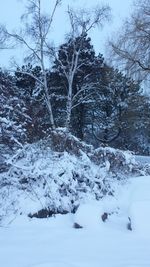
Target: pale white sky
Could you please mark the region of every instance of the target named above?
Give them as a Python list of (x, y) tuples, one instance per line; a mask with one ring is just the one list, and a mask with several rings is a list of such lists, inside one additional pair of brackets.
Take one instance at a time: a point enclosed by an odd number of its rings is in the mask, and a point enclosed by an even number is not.
[[(112, 19), (111, 23), (105, 25), (102, 31), (97, 29), (91, 33), (92, 42), (94, 46), (97, 53), (99, 52), (105, 54), (105, 43), (107, 38), (119, 28), (125, 18), (128, 17), (132, 9), (133, 0), (123, 0), (125, 1), (119, 0), (62, 0), (62, 4), (57, 11), (54, 22), (51, 35), (54, 40), (56, 44), (63, 43), (64, 39), (64, 35), (67, 31), (67, 17), (65, 11), (68, 5), (75, 7), (87, 7), (89, 8), (95, 5), (103, 3), (104, 4), (109, 4), (112, 9)], [(20, 17), (23, 12), (24, 5), (28, 1), (24, 0), (5, 0), (1, 2), (0, 15), (0, 23), (4, 23), (11, 31), (14, 28), (19, 28), (20, 24)], [(23, 56), (23, 51), (18, 49), (17, 51), (0, 51), (0, 66), (4, 66), (8, 65), (9, 59), (14, 54), (18, 61), (21, 62), (20, 60)], [(54, 0), (42, 0), (45, 6), (47, 12)]]

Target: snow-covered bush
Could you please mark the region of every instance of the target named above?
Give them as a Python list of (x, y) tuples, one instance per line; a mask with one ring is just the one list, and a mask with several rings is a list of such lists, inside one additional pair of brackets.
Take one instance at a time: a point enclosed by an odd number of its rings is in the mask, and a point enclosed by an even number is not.
[(0, 219), (7, 217), (4, 215), (23, 213), (31, 217), (46, 217), (58, 213), (76, 212), (81, 203), (87, 200), (99, 200), (106, 195), (114, 196), (115, 190), (115, 181), (125, 180), (125, 178), (136, 174), (141, 175), (145, 174), (145, 169), (135, 161), (131, 153), (125, 152), (107, 147), (94, 150), (94, 148), (80, 141), (63, 129), (59, 129), (52, 133), (50, 137), (34, 144), (25, 145), (22, 149), (18, 150), (16, 154), (5, 162), (7, 166), (7, 171), (0, 173)]
[[(100, 148), (96, 150), (91, 146), (87, 145), (64, 131), (59, 129), (59, 134), (45, 140), (43, 140), (31, 145), (25, 145), (23, 149), (18, 150), (16, 154), (6, 162), (10, 170), (0, 173), (0, 188), (1, 192), (0, 197), (0, 214), (1, 218), (5, 217), (5, 214), (25, 213), (31, 217), (40, 217), (49, 216), (53, 214), (60, 213), (75, 212), (80, 204), (81, 203), (86, 200), (93, 199), (100, 200), (105, 194), (114, 195), (113, 181), (126, 177), (131, 174), (134, 166), (134, 162), (131, 154), (126, 153), (110, 148)], [(57, 141), (55, 145), (53, 138)], [(62, 139), (65, 138), (66, 142)]]
[[(8, 172), (2, 173), (0, 176), (0, 185), (2, 193), (0, 203), (2, 209), (3, 204), (12, 210), (14, 202), (18, 202), (14, 206), (17, 207), (19, 212), (24, 212), (30, 214), (37, 212), (41, 209), (47, 208), (53, 213), (74, 212), (80, 204), (81, 201), (86, 198), (100, 199), (106, 193), (112, 193), (108, 180), (109, 180), (108, 176), (107, 169), (94, 164), (84, 152), (79, 158), (66, 152), (53, 152), (48, 145), (48, 141), (38, 143), (37, 144), (25, 146), (24, 150), (21, 150), (8, 162), (11, 166)], [(30, 206), (27, 208), (28, 202)], [(33, 209), (31, 208), (33, 203)]]
[(110, 172), (113, 172), (115, 175), (123, 173), (123, 175), (127, 175), (133, 173), (140, 174), (140, 169), (138, 169), (139, 164), (137, 164), (134, 158), (132, 153), (130, 151), (126, 151), (126, 152), (118, 149), (114, 149), (110, 147), (100, 147), (96, 149), (91, 145), (89, 145), (84, 142), (79, 141), (79, 139), (75, 137), (62, 128), (58, 128), (57, 130), (51, 132), (51, 147), (52, 147), (54, 151), (61, 152), (67, 151), (69, 153), (73, 155), (80, 156), (84, 153), (88, 156), (89, 159), (97, 165), (104, 167)]

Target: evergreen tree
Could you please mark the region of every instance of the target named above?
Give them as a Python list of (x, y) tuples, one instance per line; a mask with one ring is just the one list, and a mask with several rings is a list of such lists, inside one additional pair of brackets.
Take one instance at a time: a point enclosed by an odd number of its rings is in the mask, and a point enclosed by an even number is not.
[(1, 153), (5, 153), (8, 149), (9, 153), (15, 149), (22, 146), (22, 145), (27, 139), (27, 135), (26, 126), (30, 121), (30, 117), (27, 113), (27, 109), (25, 103), (23, 99), (18, 91), (18, 88), (16, 87), (14, 77), (12, 76), (8, 73), (1, 70), (0, 73), (0, 96), (1, 94), (0, 101), (0, 143)]
[[(44, 90), (42, 86), (36, 81), (35, 76), (39, 79), (41, 79), (42, 74), (40, 66), (33, 67), (31, 66), (33, 65), (29, 64), (28, 65), (24, 65), (20, 68), (17, 68), (16, 72), (15, 73), (15, 77), (16, 85), (20, 94), (21, 98), (23, 99), (26, 106), (27, 113), (30, 118), (30, 120), (26, 126), (27, 134), (27, 138), (28, 142), (33, 142), (40, 139), (40, 138), (44, 137), (47, 131), (50, 127), (50, 123), (48, 117), (48, 112), (46, 106), (44, 95)], [(28, 75), (32, 73), (32, 76)]]
[(98, 75), (94, 85), (95, 89), (95, 94), (93, 94), (93, 101), (90, 106), (88, 111), (89, 115), (88, 115), (91, 119), (91, 131), (95, 138), (100, 142), (108, 144), (118, 139), (122, 132), (123, 132), (122, 117), (124, 113), (128, 108), (129, 104), (129, 100), (132, 96), (139, 95), (139, 85), (135, 83), (131, 80), (118, 71), (104, 64), (103, 68), (102, 68)]
[(64, 101), (67, 100), (67, 84), (68, 82), (64, 73), (64, 69), (68, 73), (71, 67), (74, 54), (74, 47), (76, 47), (76, 51), (80, 50), (78, 61), (78, 66), (75, 73), (73, 78), (72, 89), (72, 102), (71, 125), (71, 129), (74, 134), (80, 138), (83, 139), (84, 132), (84, 128), (85, 104), (89, 99), (94, 90), (88, 85), (92, 80), (94, 76), (95, 71), (98, 67), (100, 69), (103, 63), (103, 59), (102, 56), (96, 57), (95, 52), (91, 43), (91, 39), (85, 35), (81, 42), (80, 37), (77, 37), (75, 41), (70, 40), (66, 43), (60, 46), (58, 53), (58, 58), (55, 62), (53, 68), (55, 73), (60, 77), (59, 79), (61, 82), (61, 89), (64, 94)]

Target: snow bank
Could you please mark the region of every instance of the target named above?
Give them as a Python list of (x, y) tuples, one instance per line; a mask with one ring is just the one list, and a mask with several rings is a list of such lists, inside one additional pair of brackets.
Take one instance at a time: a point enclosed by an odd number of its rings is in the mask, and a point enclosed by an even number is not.
[[(1, 239), (0, 246), (0, 262), (2, 267), (66, 267), (97, 267), (101, 266), (106, 267), (127, 267), (131, 266), (138, 267), (150, 267), (150, 256), (149, 252), (150, 242), (150, 234), (149, 232), (139, 235), (138, 230), (128, 231), (124, 222), (125, 209), (123, 209), (128, 203), (131, 208), (131, 199), (126, 198), (130, 190), (134, 190), (141, 182), (137, 177), (136, 181), (131, 182), (120, 191), (119, 189), (114, 202), (113, 197), (107, 196), (99, 201), (100, 202), (92, 201), (84, 202), (79, 208), (76, 214), (58, 215), (54, 217), (42, 220), (32, 219), (32, 220), (24, 216), (17, 216), (17, 219), (7, 227), (0, 227), (0, 235)], [(122, 208), (117, 215), (117, 213), (112, 214), (106, 222), (102, 222), (100, 218), (100, 213), (104, 211), (107, 207), (109, 202), (109, 210), (114, 212), (116, 207)], [(73, 223), (77, 220), (85, 226), (79, 230), (73, 228)], [(126, 209), (126, 218), (127, 220), (128, 213)], [(124, 196), (122, 199), (122, 192), (124, 192)]]
[(140, 200), (142, 201), (137, 201), (132, 203), (130, 210), (132, 222), (132, 229), (137, 232), (136, 233), (141, 235), (144, 236), (150, 236), (150, 200), (148, 201), (144, 201)]
[(130, 206), (130, 216), (131, 218), (133, 231), (134, 231), (139, 234), (145, 236), (150, 236), (150, 176), (146, 176), (148, 177), (138, 177), (131, 180), (130, 191), (131, 191)]
[[(106, 267), (150, 267), (150, 255), (149, 251), (150, 245), (149, 217), (150, 211), (150, 196), (149, 192), (150, 184), (150, 176), (147, 177), (132, 177), (122, 185), (115, 182), (115, 197), (107, 195), (98, 201), (91, 199), (82, 199), (81, 203), (75, 214), (60, 215), (42, 220), (38, 220), (35, 218), (31, 219), (26, 216), (20, 215), (10, 224), (5, 227), (0, 227), (0, 235), (1, 239), (0, 246), (0, 264), (4, 267), (70, 267), (97, 267), (101, 266)], [(109, 215), (106, 221), (101, 221), (101, 214), (106, 211)], [(72, 228), (75, 222), (82, 224), (83, 228), (79, 230)], [(127, 230), (128, 217), (130, 216), (131, 220), (132, 231)]]

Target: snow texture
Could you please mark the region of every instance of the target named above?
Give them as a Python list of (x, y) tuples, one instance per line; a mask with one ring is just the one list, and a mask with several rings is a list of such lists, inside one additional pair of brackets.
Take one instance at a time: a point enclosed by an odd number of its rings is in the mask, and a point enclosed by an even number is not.
[[(36, 219), (30, 219), (22, 215), (17, 217), (13, 222), (5, 227), (0, 227), (0, 235), (1, 239), (0, 246), (0, 258), (1, 266), (6, 267), (92, 267), (146, 267), (150, 267), (150, 255), (149, 251), (150, 245), (150, 233), (148, 225), (150, 220), (149, 205), (150, 207), (150, 198), (148, 190), (150, 187), (150, 176), (144, 177), (131, 178), (126, 185), (119, 187), (115, 198), (107, 196), (99, 201), (90, 200), (82, 204), (76, 214), (58, 215), (54, 217), (42, 220)], [(105, 222), (101, 221), (101, 214), (105, 211), (113, 213)], [(133, 231), (129, 231), (126, 226), (128, 219), (130, 215)], [(85, 226), (81, 229), (74, 229), (73, 225), (75, 221)]]
[[(18, 150), (14, 156), (5, 159), (5, 163), (9, 166), (8, 170), (0, 174), (0, 236), (1, 240), (0, 245), (0, 266), (5, 267), (98, 267), (150, 267), (150, 261), (149, 251), (150, 245), (150, 230), (149, 226), (150, 218), (150, 197), (149, 193), (150, 183), (150, 176), (135, 176), (135, 170), (138, 166), (135, 160), (130, 153), (126, 153), (110, 148), (100, 148), (94, 151), (92, 147), (88, 147), (87, 151), (83, 144), (78, 147), (79, 154), (76, 155), (68, 151), (52, 151), (49, 140), (45, 140), (31, 145), (27, 145), (22, 149)], [(50, 216), (45, 212), (47, 218), (37, 219), (34, 215), (41, 211), (50, 212)], [(143, 170), (139, 169), (140, 175), (144, 174)]]
[[(6, 159), (6, 163), (9, 167), (9, 170), (0, 174), (0, 188), (1, 192), (0, 197), (0, 220), (2, 224), (4, 219), (12, 215), (16, 216), (18, 214), (32, 215), (43, 209), (49, 209), (51, 214), (73, 212), (85, 201), (90, 199), (97, 200), (101, 199), (105, 195), (113, 195), (114, 190), (114, 181), (118, 179), (119, 175), (111, 169), (113, 165), (115, 165), (115, 171), (118, 163), (114, 164), (115, 151), (109, 148), (96, 151), (94, 155), (91, 151), (90, 155), (80, 150), (80, 155), (76, 156), (65, 151), (63, 152), (55, 152), (51, 150), (49, 140), (40, 142), (31, 145), (27, 145), (22, 149), (18, 150), (16, 154), (13, 157)], [(126, 166), (132, 165), (131, 154), (123, 153), (116, 151), (116, 161), (121, 162), (122, 168), (127, 169)], [(93, 161), (97, 158), (97, 162)], [(94, 160), (91, 159), (93, 156)], [(109, 159), (109, 154), (111, 155)]]

